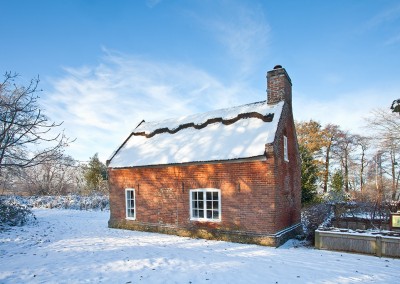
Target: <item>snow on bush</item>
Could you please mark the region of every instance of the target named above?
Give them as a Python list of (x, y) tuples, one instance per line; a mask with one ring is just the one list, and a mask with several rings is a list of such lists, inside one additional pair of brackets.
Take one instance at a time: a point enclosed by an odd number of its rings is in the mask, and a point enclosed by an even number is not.
[(322, 226), (326, 227), (329, 226), (334, 215), (333, 213), (332, 206), (328, 203), (318, 203), (320, 204), (315, 204), (302, 209), (301, 215), (301, 219), (304, 235), (305, 233), (305, 239), (313, 244), (315, 240), (315, 231), (318, 227)]
[(32, 220), (36, 219), (34, 215), (27, 205), (20, 203), (18, 198), (6, 198), (0, 197), (0, 231), (8, 226), (21, 226), (27, 223)]
[(22, 206), (33, 208), (63, 209), (84, 210), (109, 210), (109, 197), (105, 195), (95, 194), (87, 196), (74, 195), (60, 196), (37, 196), (21, 197), (19, 196), (7, 197), (6, 200), (12, 200)]

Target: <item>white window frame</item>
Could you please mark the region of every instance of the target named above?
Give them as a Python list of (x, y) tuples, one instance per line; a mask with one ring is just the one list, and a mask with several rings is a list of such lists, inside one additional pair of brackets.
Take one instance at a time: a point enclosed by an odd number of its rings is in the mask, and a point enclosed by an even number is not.
[[(220, 189), (210, 188), (198, 188), (200, 189), (195, 189), (189, 190), (190, 210), (190, 220), (192, 221), (196, 221), (217, 222), (221, 222), (221, 191)], [(211, 218), (207, 218), (207, 210), (217, 210), (214, 208), (208, 208), (207, 205), (207, 192), (217, 192), (218, 194), (218, 209), (217, 207), (218, 213), (218, 218), (216, 219)], [(193, 202), (192, 197), (194, 192), (202, 192), (203, 194), (203, 201), (202, 199), (203, 205), (204, 217), (194, 217), (193, 214)], [(215, 200), (211, 201), (212, 202)]]
[[(135, 189), (133, 188), (126, 188), (125, 191), (125, 196), (126, 214), (126, 219), (129, 220), (136, 220), (136, 202)], [(131, 207), (131, 204), (132, 203), (128, 202), (132, 200), (128, 194), (129, 192), (133, 192), (133, 208)], [(131, 210), (133, 209), (133, 216), (134, 217), (128, 215), (130, 209)]]
[(284, 152), (284, 160), (287, 162), (289, 162), (288, 151), (288, 143), (287, 136), (283, 136)]

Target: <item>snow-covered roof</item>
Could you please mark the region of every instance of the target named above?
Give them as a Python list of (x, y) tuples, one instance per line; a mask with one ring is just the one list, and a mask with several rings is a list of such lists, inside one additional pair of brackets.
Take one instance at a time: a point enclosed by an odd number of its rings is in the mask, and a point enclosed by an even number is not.
[(268, 105), (266, 101), (250, 104), (172, 119), (155, 122), (143, 122), (133, 130), (130, 136), (112, 157), (109, 166), (113, 168), (171, 164), (191, 162), (216, 161), (255, 157), (263, 155), (265, 150), (265, 145), (273, 142), (278, 123), (282, 112), (283, 102), (273, 105)]

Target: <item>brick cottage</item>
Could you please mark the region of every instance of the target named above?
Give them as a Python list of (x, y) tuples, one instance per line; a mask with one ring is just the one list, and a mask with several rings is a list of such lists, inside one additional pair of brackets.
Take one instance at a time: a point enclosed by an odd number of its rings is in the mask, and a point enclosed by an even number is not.
[(182, 236), (198, 237), (277, 246), (300, 231), (301, 184), (300, 177), (300, 160), (292, 110), (292, 86), (290, 78), (285, 69), (278, 65), (267, 73), (267, 100), (230, 108), (156, 122), (141, 122), (107, 162), (110, 188), (110, 214), (109, 227), (174, 234)]

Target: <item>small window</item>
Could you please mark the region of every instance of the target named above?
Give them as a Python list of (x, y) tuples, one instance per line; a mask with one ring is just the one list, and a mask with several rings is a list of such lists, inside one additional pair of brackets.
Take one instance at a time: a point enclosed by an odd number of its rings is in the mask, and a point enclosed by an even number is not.
[(126, 219), (133, 220), (137, 219), (136, 218), (135, 198), (135, 189), (129, 188), (125, 190), (126, 202)]
[(195, 189), (190, 191), (190, 219), (198, 221), (221, 221), (221, 203), (220, 190), (216, 189)]
[(287, 137), (285, 136), (283, 136), (284, 140), (284, 160), (288, 162), (289, 161), (288, 154), (288, 144)]

